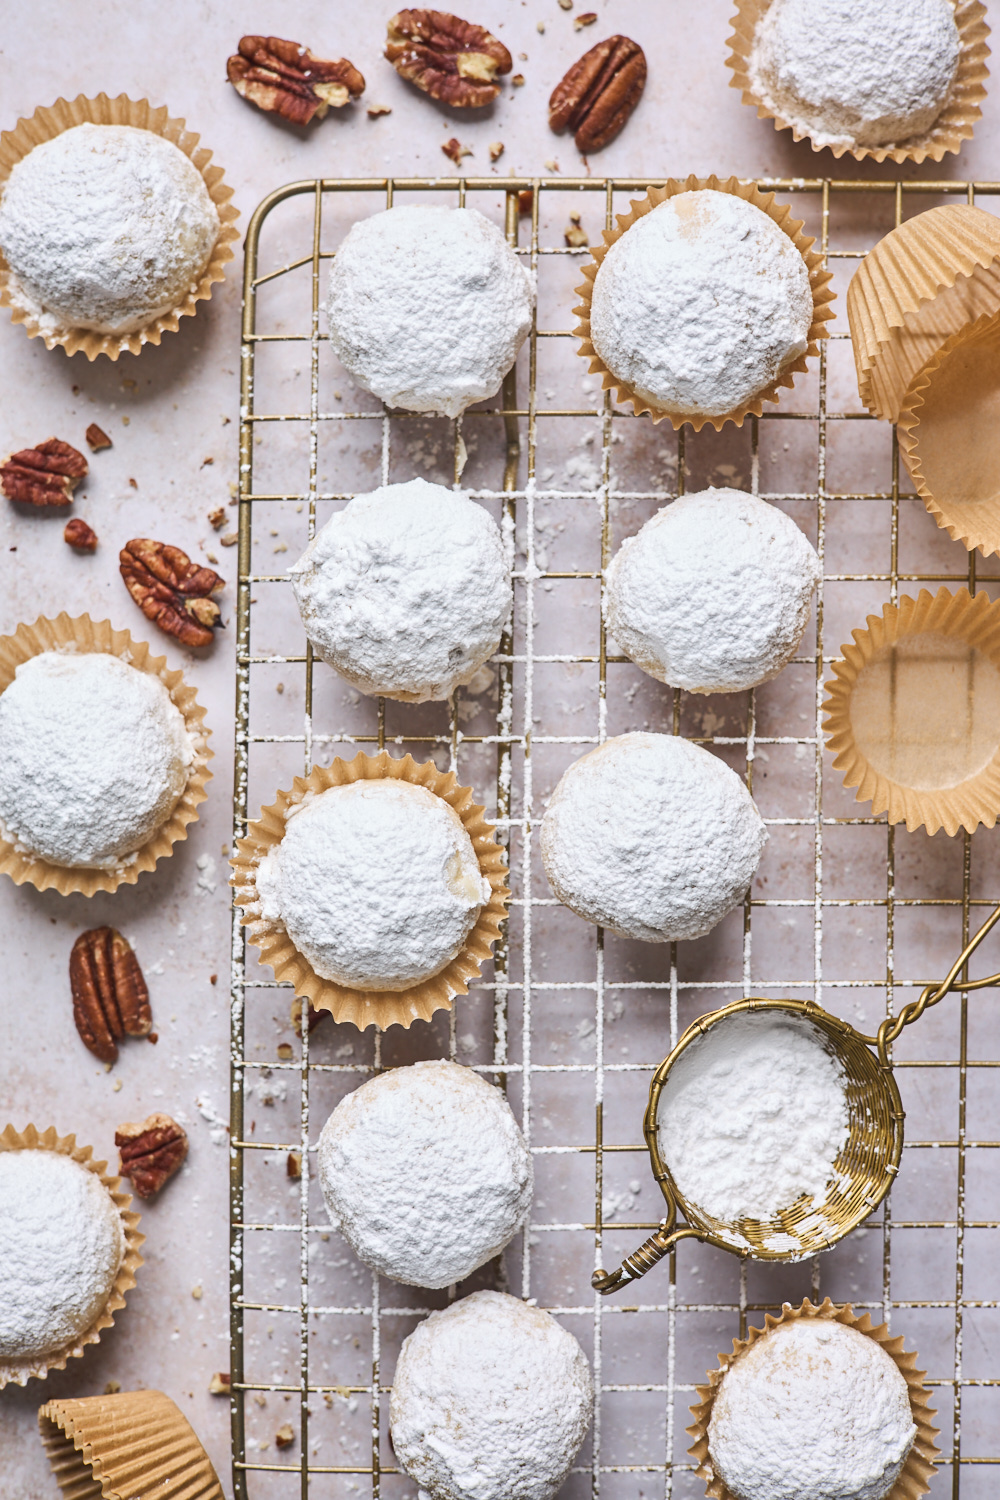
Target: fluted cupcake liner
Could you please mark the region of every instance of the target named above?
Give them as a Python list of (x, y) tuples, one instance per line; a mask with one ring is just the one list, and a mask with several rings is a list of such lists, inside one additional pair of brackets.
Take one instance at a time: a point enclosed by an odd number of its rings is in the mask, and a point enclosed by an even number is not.
[[(830, 305), (836, 296), (830, 286), (832, 274), (823, 268), (823, 257), (812, 249), (815, 240), (802, 234), (803, 222), (792, 218), (790, 205), (776, 202), (774, 193), (763, 193), (755, 185), (741, 182), (734, 176), (723, 180), (714, 175), (704, 179), (691, 175), (686, 180), (670, 179), (664, 187), (650, 188), (645, 199), (631, 201), (629, 214), (616, 215), (618, 228), (603, 231), (604, 245), (592, 248), (592, 260), (581, 268), (586, 281), (575, 289), (583, 301), (572, 310), (580, 318), (574, 331), (580, 340), (578, 353), (589, 360), (589, 373), (602, 375), (602, 389), (612, 389), (619, 404), (631, 403), (636, 414), (648, 413), (655, 423), (668, 418), (675, 430), (688, 422), (696, 432), (707, 424), (719, 430), (729, 421), (740, 427), (747, 415), (761, 415), (764, 401), (777, 403), (781, 387), (793, 387), (795, 373), (807, 371), (807, 360), (819, 353), (819, 340), (828, 336), (824, 323), (835, 315)], [(595, 278), (610, 247), (619, 240), (636, 222), (670, 198), (683, 192), (710, 190), (733, 194), (765, 212), (791, 240), (800, 252), (808, 270), (813, 299), (813, 320), (809, 330), (807, 351), (785, 367), (776, 379), (749, 401), (720, 416), (683, 414), (652, 406), (626, 382), (613, 375), (596, 352), (591, 339), (591, 305)]]
[(211, 1461), (185, 1417), (170, 1398), (155, 1389), (78, 1399), (54, 1400), (40, 1407), (38, 1417), (42, 1441), (58, 1486), (70, 1500), (96, 1500), (99, 1496), (164, 1500), (224, 1500), (223, 1491)]
[(198, 281), (181, 303), (143, 328), (123, 334), (104, 334), (76, 327), (43, 328), (35, 314), (18, 301), (16, 279), (0, 252), (0, 306), (11, 306), (13, 322), (22, 324), (29, 337), (41, 337), (49, 349), (60, 346), (70, 355), (82, 350), (91, 361), (103, 354), (115, 361), (125, 350), (137, 355), (144, 344), (159, 344), (164, 332), (177, 331), (181, 317), (195, 314), (198, 301), (210, 299), (213, 285), (225, 278), (224, 265), (235, 257), (231, 243), (239, 237), (235, 224), (240, 214), (232, 203), (233, 189), (224, 184), (222, 167), (210, 165), (212, 152), (198, 145), (200, 137), (186, 129), (185, 121), (171, 117), (166, 106), (154, 107), (146, 100), (133, 101), (123, 94), (111, 99), (104, 92), (91, 99), (81, 94), (71, 102), (60, 97), (53, 106), (40, 106), (30, 118), (20, 119), (14, 129), (0, 134), (0, 192), (13, 167), (37, 146), (80, 124), (123, 125), (148, 130), (172, 142), (189, 158), (202, 177), (220, 219), (219, 234), (209, 262)]
[(127, 630), (115, 630), (108, 621), (93, 621), (87, 614), (72, 619), (65, 611), (53, 619), (39, 617), (32, 625), (20, 624), (13, 635), (0, 637), (0, 694), (12, 683), (19, 665), (46, 651), (113, 654), (134, 668), (160, 678), (184, 720), (196, 752), (184, 792), (167, 819), (136, 853), (123, 856), (120, 864), (111, 869), (73, 868), (55, 864), (0, 834), (0, 871), (19, 885), (28, 882), (41, 891), (53, 888), (62, 894), (81, 893), (89, 897), (99, 891), (114, 892), (120, 885), (136, 883), (141, 873), (154, 869), (159, 859), (170, 856), (174, 843), (187, 838), (187, 826), (198, 819), (198, 806), (207, 798), (205, 783), (212, 777), (207, 765), (213, 754), (206, 741), (210, 732), (204, 724), (205, 711), (181, 671), (167, 668), (166, 658), (153, 656), (147, 643), (135, 640)]
[(736, 0), (736, 13), (732, 18), (733, 33), (726, 41), (731, 50), (726, 63), (731, 72), (730, 87), (741, 89), (742, 103), (756, 107), (759, 119), (772, 119), (777, 130), (790, 129), (796, 142), (807, 138), (814, 152), (829, 148), (836, 159), (848, 153), (857, 160), (905, 162), (941, 161), (946, 153), (958, 153), (964, 140), (972, 138), (986, 92), (989, 27), (985, 21), (986, 7), (978, 0), (956, 0), (955, 13), (961, 48), (957, 72), (945, 106), (929, 130), (894, 146), (873, 147), (840, 145), (826, 147), (764, 103), (752, 84), (750, 63), (757, 27), (773, 0)]
[(836, 1321), (854, 1329), (876, 1341), (893, 1360), (906, 1382), (912, 1416), (917, 1432), (903, 1469), (885, 1500), (915, 1500), (929, 1489), (929, 1480), (936, 1470), (935, 1459), (940, 1451), (933, 1441), (939, 1431), (931, 1423), (936, 1414), (929, 1404), (929, 1392), (923, 1381), (925, 1372), (916, 1369), (916, 1352), (905, 1352), (903, 1337), (891, 1338), (886, 1324), (874, 1326), (868, 1312), (858, 1318), (850, 1304), (837, 1305), (828, 1297), (817, 1307), (808, 1298), (797, 1308), (785, 1303), (779, 1318), (765, 1313), (765, 1328), (749, 1328), (746, 1339), (733, 1339), (732, 1354), (718, 1354), (719, 1369), (708, 1372), (708, 1383), (697, 1387), (698, 1403), (690, 1408), (694, 1421), (686, 1430), (694, 1440), (688, 1451), (697, 1461), (696, 1474), (706, 1482), (706, 1494), (713, 1500), (736, 1500), (730, 1490), (716, 1474), (710, 1458), (708, 1436), (714, 1402), (720, 1385), (729, 1367), (754, 1343), (782, 1324), (804, 1319)]
[(856, 801), (871, 802), (874, 816), (885, 812), (890, 823), (904, 822), (910, 832), (924, 825), (930, 835), (943, 828), (949, 836), (978, 826), (995, 827), (1000, 809), (1000, 605), (986, 594), (941, 588), (935, 596), (923, 589), (916, 600), (906, 596), (867, 618), (867, 628), (852, 631), (855, 643), (842, 646), (843, 660), (835, 662), (824, 705), (826, 739), (846, 788), (857, 787)]
[[(296, 995), (308, 999), (313, 1009), (330, 1011), (336, 1021), (348, 1021), (362, 1030), (373, 1024), (382, 1029), (397, 1023), (406, 1028), (416, 1019), (429, 1020), (438, 1009), (450, 1009), (453, 997), (467, 993), (469, 981), (479, 975), (483, 963), (489, 960), (507, 911), (506, 857), (470, 787), (460, 787), (453, 772), (443, 773), (432, 763), (416, 763), (410, 755), (397, 759), (383, 751), (373, 757), (360, 752), (350, 763), (338, 758), (327, 768), (316, 768), (307, 778), (295, 777), (292, 791), (278, 791), (275, 803), (262, 810), (260, 820), (250, 823), (247, 837), (237, 841), (237, 853), (232, 860), (235, 903), (243, 909), (248, 938), (278, 980), (292, 982)], [(260, 917), (255, 875), (261, 860), (284, 836), (287, 810), (310, 794), (362, 780), (380, 780), (393, 778), (419, 785), (443, 799), (458, 816), (471, 839), (483, 875), (490, 883), (491, 895), (458, 955), (438, 974), (403, 991), (364, 991), (346, 988), (317, 975), (311, 964), (295, 947), (281, 922)]]
[(861, 400), (869, 411), (884, 420), (895, 421), (914, 377), (951, 336), (981, 316), (1000, 312), (1000, 219), (982, 209), (962, 204), (929, 209), (893, 229), (862, 260), (851, 281), (847, 296), (847, 309)]
[(60, 1349), (35, 1359), (15, 1360), (0, 1359), (0, 1390), (9, 1383), (25, 1385), (29, 1378), (44, 1378), (50, 1370), (64, 1369), (69, 1359), (81, 1357), (87, 1345), (99, 1342), (102, 1331), (114, 1324), (114, 1313), (125, 1307), (126, 1293), (135, 1285), (137, 1269), (144, 1263), (139, 1250), (146, 1237), (138, 1231), (140, 1215), (130, 1210), (131, 1196), (120, 1190), (120, 1177), (107, 1175), (107, 1162), (93, 1160), (93, 1147), (77, 1145), (75, 1135), (60, 1137), (53, 1126), (41, 1132), (31, 1123), (19, 1132), (9, 1123), (0, 1135), (0, 1152), (27, 1150), (48, 1150), (68, 1156), (95, 1174), (109, 1193), (120, 1213), (125, 1241), (124, 1254), (109, 1297), (102, 1311), (88, 1328)]
[(985, 314), (947, 340), (914, 379), (905, 396), (897, 424), (900, 449), (914, 485), (936, 523), (970, 551), (978, 549), (985, 557), (1000, 552), (1000, 314)]

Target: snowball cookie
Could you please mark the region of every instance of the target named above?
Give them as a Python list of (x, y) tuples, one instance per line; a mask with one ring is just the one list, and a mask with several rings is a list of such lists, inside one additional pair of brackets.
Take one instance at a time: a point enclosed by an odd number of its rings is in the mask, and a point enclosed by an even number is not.
[(534, 283), (498, 228), (475, 209), (415, 205), (394, 207), (355, 223), (342, 243), (332, 266), (326, 307), (330, 337), (336, 353), (356, 382), (391, 406), (455, 418), (472, 404), (496, 393), (530, 329)]
[(183, 718), (160, 679), (109, 654), (44, 652), (17, 666), (15, 680), (0, 694), (0, 828), (6, 838), (52, 863), (68, 867), (115, 868), (144, 844), (169, 817), (186, 786), (195, 751)]
[(178, 146), (150, 131), (127, 126), (80, 124), (39, 145), (13, 167), (0, 200), (0, 245), (14, 278), (13, 299), (50, 330), (74, 326), (117, 335), (139, 329), (181, 304), (203, 275), (219, 234), (220, 222), (202, 176)]
[(744, 897), (767, 839), (765, 826), (743, 781), (715, 755), (679, 737), (648, 733), (631, 733), (610, 739), (572, 764), (556, 786), (541, 825), (541, 853), (546, 876), (557, 897), (578, 915), (626, 937), (657, 943), (704, 936)]
[(403, 1341), (390, 1397), (390, 1428), (394, 1452), (403, 1470), (418, 1484), (423, 1500), (549, 1500), (562, 1485), (589, 1426), (594, 1398), (589, 1364), (577, 1340), (546, 1312), (503, 1293), (483, 1290), (430, 1315)]
[(360, 691), (412, 702), (447, 699), (457, 686), (468, 682), (497, 649), (511, 609), (510, 567), (500, 530), (486, 510), (464, 494), (417, 478), (357, 497), (327, 522), (289, 572), (305, 630), (317, 653)]
[(957, 72), (961, 43), (952, 0), (773, 0), (757, 27), (749, 63), (749, 83), (767, 109), (808, 136), (817, 146), (872, 147), (895, 145), (930, 130), (947, 101)]
[(0, 1359), (17, 1361), (37, 1358), (62, 1349), (91, 1327), (108, 1301), (124, 1255), (125, 1241), (120, 1212), (96, 1173), (67, 1156), (50, 1150), (27, 1149), (0, 1152)]
[(320, 1182), (329, 1215), (363, 1263), (396, 1281), (427, 1288), (443, 1288), (461, 1280), (502, 1251), (520, 1227), (530, 1206), (533, 1182), (531, 1157), (504, 1094), (469, 1068), (447, 1061), (425, 1061), (380, 1074), (344, 1098), (326, 1122), (318, 1146)]
[(708, 1434), (710, 1458), (717, 1475), (739, 1500), (884, 1500), (897, 1480), (916, 1435), (906, 1381), (894, 1360), (879, 1343), (854, 1328), (829, 1319), (800, 1319), (777, 1325), (740, 1353), (722, 1377), (713, 1405)]
[(652, 406), (679, 416), (722, 416), (741, 407), (774, 382), (788, 365), (806, 352), (814, 302), (806, 263), (790, 238), (761, 209), (727, 192), (701, 189), (672, 197), (635, 222), (609, 249), (594, 279), (591, 313), (591, 338), (595, 351), (611, 373)]
[(696, 692), (727, 692), (753, 687), (776, 676), (795, 652), (808, 619), (812, 595), (822, 573), (818, 556), (804, 534), (783, 512), (748, 493), (726, 488), (681, 496), (650, 519), (634, 537), (626, 539), (607, 570), (604, 612), (608, 629), (631, 660), (659, 681)]
[(288, 810), (285, 835), (260, 861), (255, 882), (263, 918), (282, 922), (292, 942), (321, 978), (360, 991), (402, 991), (439, 973), (461, 950), (492, 890), (482, 873), (469, 834), (449, 804), (423, 787), (398, 779), (360, 781), (311, 794)]

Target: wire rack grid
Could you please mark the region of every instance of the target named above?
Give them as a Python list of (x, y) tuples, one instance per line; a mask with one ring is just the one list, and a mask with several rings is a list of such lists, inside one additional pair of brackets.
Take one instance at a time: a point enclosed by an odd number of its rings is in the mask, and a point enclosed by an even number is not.
[[(271, 193), (252, 216), (246, 244), (241, 372), (234, 838), (267, 794), (345, 747), (402, 745), (471, 779), (509, 850), (513, 893), (509, 928), (480, 984), (441, 1023), (415, 1025), (400, 1044), (372, 1032), (353, 1043), (330, 1024), (293, 1042), (249, 1041), (280, 987), (251, 961), (235, 916), (232, 948), (231, 1343), (233, 1482), (238, 1500), (299, 1494), (413, 1495), (386, 1439), (392, 1353), (407, 1328), (442, 1300), (349, 1270), (331, 1298), (317, 1268), (334, 1251), (308, 1165), (329, 1102), (389, 1063), (438, 1054), (467, 1061), (508, 1090), (537, 1164), (533, 1221), (486, 1281), (547, 1306), (588, 1348), (598, 1393), (592, 1432), (562, 1493), (678, 1497), (703, 1493), (685, 1451), (686, 1409), (716, 1350), (783, 1301), (832, 1293), (915, 1339), (938, 1397), (942, 1457), (932, 1494), (987, 1495), (1000, 1455), (998, 1302), (980, 1282), (1000, 1247), (996, 1214), (969, 1210), (970, 1164), (997, 1162), (1000, 1127), (970, 1129), (970, 1096), (991, 1082), (999, 1051), (964, 995), (947, 1000), (927, 1049), (896, 1047), (909, 1130), (910, 1196), (826, 1257), (763, 1274), (716, 1251), (677, 1251), (639, 1287), (640, 1303), (592, 1295), (588, 1270), (614, 1263), (657, 1223), (657, 1194), (648, 1190), (640, 1125), (649, 1076), (692, 1017), (742, 994), (796, 995), (876, 1022), (951, 964), (997, 884), (988, 834), (922, 841), (858, 809), (831, 776), (821, 733), (822, 684), (850, 621), (911, 585), (993, 586), (999, 578), (940, 535), (906, 553), (907, 529), (927, 520), (902, 483), (895, 435), (845, 398), (830, 406), (831, 365), (850, 368), (842, 298), (853, 263), (895, 222), (938, 201), (991, 199), (1000, 183), (759, 180), (759, 188), (793, 198), (840, 281), (839, 318), (811, 376), (738, 433), (664, 433), (591, 387), (585, 401), (550, 399), (575, 357), (568, 293), (585, 251), (566, 247), (562, 223), (568, 211), (598, 212), (602, 228), (652, 183), (639, 179), (467, 179), (303, 180)], [(536, 325), (500, 395), (448, 427), (448, 480), (458, 483), (476, 431), (493, 431), (469, 491), (504, 519), (514, 566), (514, 612), (497, 656), (487, 718), (460, 693), (435, 719), (378, 700), (333, 711), (306, 640), (267, 650), (271, 601), (289, 597), (286, 575), (258, 562), (271, 519), (292, 516), (303, 546), (327, 513), (373, 483), (322, 485), (326, 434), (348, 434), (376, 484), (407, 477), (406, 415), (360, 399), (344, 410), (320, 321), (327, 226), (348, 199), (360, 215), (406, 200), (484, 206), (539, 279)], [(582, 751), (629, 726), (689, 735), (741, 770), (797, 875), (753, 886), (726, 937), (650, 951), (617, 941), (563, 913), (539, 873), (535, 827), (553, 780)], [(647, 515), (705, 476), (711, 471), (789, 510), (812, 535), (824, 565), (814, 625), (782, 679), (795, 683), (784, 698), (761, 689), (694, 706), (689, 695), (644, 681), (606, 639), (596, 599), (615, 544)], [(263, 445), (276, 433), (308, 453), (308, 482), (254, 487)], [(592, 435), (584, 480), (578, 461), (560, 488), (538, 464), (551, 432), (572, 444), (582, 423)], [(261, 363), (278, 351), (295, 357), (298, 397), (285, 411), (261, 394)], [(255, 713), (277, 670), (296, 683), (296, 723), (272, 727)], [(260, 242), (277, 209), (298, 206), (290, 241), (264, 270)], [(585, 675), (587, 727), (567, 723), (552, 683)], [(264, 328), (267, 294), (306, 279), (299, 312)], [(288, 1163), (288, 1206), (253, 1197), (253, 1176)], [(490, 1032), (485, 1054), (464, 1055), (463, 1018), (478, 1005)], [(564, 567), (545, 556), (560, 528), (546, 519), (548, 505), (565, 518)], [(275, 1403), (291, 1423), (275, 1451), (265, 1430)], [(863, 483), (849, 456), (870, 441), (875, 457)], [(258, 1140), (253, 1101), (271, 1104), (280, 1100)], [(831, 455), (852, 481), (828, 483)], [(582, 564), (571, 545), (578, 530), (591, 550)], [(643, 701), (652, 722), (628, 716)], [(552, 611), (553, 588), (569, 602)]]

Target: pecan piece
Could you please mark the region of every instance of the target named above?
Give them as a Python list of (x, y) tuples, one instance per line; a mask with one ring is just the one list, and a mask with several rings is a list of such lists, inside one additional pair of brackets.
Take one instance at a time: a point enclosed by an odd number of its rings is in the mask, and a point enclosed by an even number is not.
[(119, 1126), (115, 1133), (115, 1142), (120, 1154), (120, 1175), (131, 1179), (132, 1185), (139, 1197), (146, 1199), (158, 1192), (183, 1163), (188, 1151), (188, 1138), (182, 1127), (166, 1114), (154, 1113), (141, 1122), (127, 1122)]
[(95, 423), (91, 423), (86, 430), (85, 437), (89, 447), (95, 452), (112, 447), (112, 441), (104, 431)]
[(511, 55), (504, 45), (483, 28), (443, 11), (413, 8), (401, 10), (388, 23), (385, 56), (399, 74), (435, 99), (457, 108), (480, 108), (490, 103), (501, 92), (496, 77), (509, 73), (513, 65)]
[(21, 450), (11, 454), (0, 464), (0, 482), (4, 493), (9, 499), (40, 507), (71, 504), (74, 489), (89, 470), (84, 456), (70, 445), (55, 438), (51, 438), (31, 449)]
[(635, 42), (621, 35), (615, 35), (596, 45), (572, 66), (554, 90), (549, 100), (549, 126), (557, 133), (567, 129), (573, 131), (576, 146), (584, 155), (602, 149), (621, 131), (641, 98), (647, 75), (646, 56)]
[(150, 539), (133, 539), (120, 551), (120, 572), (131, 595), (145, 615), (161, 629), (188, 646), (206, 646), (213, 640), (213, 629), (221, 624), (220, 609), (211, 595), (224, 587), (224, 579), (212, 570), (193, 563), (180, 548)]
[(73, 517), (67, 523), (64, 529), (64, 540), (76, 550), (81, 552), (92, 553), (96, 550), (98, 542), (97, 535), (85, 521), (78, 517)]
[(128, 942), (113, 928), (104, 927), (80, 933), (70, 953), (69, 970), (75, 1024), (85, 1046), (101, 1060), (112, 1064), (118, 1056), (117, 1042), (126, 1035), (140, 1037), (150, 1034), (152, 1020), (148, 990), (137, 959)]
[(266, 112), (277, 113), (295, 124), (306, 125), (314, 118), (323, 119), (329, 107), (341, 108), (364, 91), (365, 79), (347, 59), (332, 61), (318, 58), (297, 43), (279, 38), (247, 35), (240, 39), (238, 50), (227, 62), (227, 76), (240, 95)]

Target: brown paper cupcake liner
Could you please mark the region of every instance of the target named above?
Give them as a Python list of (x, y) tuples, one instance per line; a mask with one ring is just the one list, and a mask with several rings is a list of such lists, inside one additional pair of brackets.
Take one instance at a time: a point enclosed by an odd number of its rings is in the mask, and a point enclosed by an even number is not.
[(140, 1215), (130, 1211), (131, 1195), (120, 1190), (120, 1177), (107, 1175), (107, 1162), (93, 1160), (93, 1147), (77, 1145), (75, 1134), (61, 1138), (53, 1126), (40, 1133), (32, 1123), (21, 1132), (9, 1123), (0, 1135), (0, 1152), (24, 1150), (49, 1150), (68, 1156), (96, 1175), (110, 1194), (121, 1215), (125, 1240), (124, 1255), (108, 1301), (90, 1327), (61, 1349), (33, 1360), (20, 1361), (0, 1359), (0, 1390), (9, 1383), (25, 1385), (29, 1378), (44, 1378), (50, 1370), (65, 1369), (68, 1359), (81, 1357), (87, 1345), (99, 1342), (102, 1331), (114, 1325), (114, 1313), (125, 1306), (126, 1293), (135, 1286), (137, 1269), (144, 1263), (139, 1250), (146, 1237), (138, 1231)]
[(862, 260), (851, 281), (847, 295), (847, 309), (861, 400), (873, 415), (894, 422), (914, 377), (950, 337), (981, 316), (1000, 312), (1000, 219), (971, 205), (950, 205), (925, 211), (890, 231)]
[(708, 1434), (714, 1402), (724, 1375), (745, 1350), (778, 1326), (801, 1319), (822, 1319), (839, 1322), (855, 1329), (880, 1344), (899, 1369), (907, 1385), (912, 1416), (917, 1432), (905, 1464), (886, 1500), (915, 1500), (929, 1489), (929, 1480), (936, 1470), (935, 1459), (940, 1451), (933, 1441), (939, 1431), (931, 1424), (936, 1412), (931, 1408), (929, 1391), (923, 1382), (925, 1372), (916, 1368), (916, 1353), (904, 1351), (904, 1338), (891, 1338), (886, 1324), (874, 1326), (868, 1313), (856, 1317), (850, 1304), (838, 1305), (828, 1298), (818, 1307), (807, 1298), (798, 1308), (785, 1303), (780, 1318), (766, 1313), (764, 1329), (749, 1328), (746, 1340), (733, 1339), (732, 1354), (718, 1354), (720, 1369), (708, 1372), (708, 1383), (697, 1387), (699, 1402), (690, 1408), (694, 1421), (685, 1431), (695, 1440), (688, 1451), (697, 1461), (696, 1474), (706, 1482), (706, 1494), (714, 1500), (736, 1500), (731, 1491), (716, 1474), (709, 1455)]
[[(237, 841), (237, 855), (231, 860), (236, 904), (244, 909), (243, 925), (251, 942), (279, 981), (291, 981), (297, 996), (308, 999), (313, 1009), (330, 1011), (337, 1022), (351, 1022), (361, 1031), (373, 1024), (382, 1030), (395, 1023), (406, 1028), (416, 1019), (429, 1020), (438, 1009), (450, 1009), (454, 996), (468, 993), (468, 981), (480, 974), (482, 963), (489, 960), (507, 911), (506, 857), (470, 788), (459, 786), (453, 772), (441, 773), (433, 763), (416, 763), (409, 754), (399, 760), (383, 751), (373, 757), (360, 752), (350, 763), (338, 758), (327, 768), (316, 768), (307, 778), (295, 777), (292, 791), (279, 791), (274, 804), (262, 810), (260, 820), (249, 823), (248, 836)], [(317, 975), (308, 960), (295, 948), (282, 923), (251, 914), (257, 904), (256, 871), (262, 857), (283, 839), (287, 808), (301, 802), (306, 795), (362, 780), (380, 780), (392, 777), (422, 786), (447, 802), (460, 819), (471, 839), (482, 872), (493, 890), (459, 954), (438, 974), (403, 991), (362, 991), (343, 987)]]
[(961, 46), (957, 72), (947, 102), (930, 130), (894, 146), (871, 147), (839, 145), (826, 147), (764, 103), (751, 82), (751, 55), (757, 28), (773, 0), (736, 0), (736, 13), (730, 22), (734, 33), (726, 40), (731, 51), (725, 62), (732, 73), (730, 87), (741, 89), (742, 103), (756, 107), (758, 118), (773, 120), (776, 130), (790, 129), (796, 142), (808, 139), (814, 152), (829, 148), (836, 159), (847, 153), (859, 161), (871, 158), (879, 163), (887, 159), (897, 163), (922, 162), (929, 158), (939, 163), (946, 153), (958, 153), (964, 140), (972, 138), (986, 92), (989, 27), (985, 20), (986, 8), (979, 0), (956, 0), (955, 15)]
[(69, 1496), (84, 1500), (105, 1496), (131, 1500), (149, 1496), (161, 1500), (224, 1500), (223, 1491), (214, 1467), (194, 1431), (175, 1403), (159, 1390), (146, 1390), (78, 1399), (54, 1400), (40, 1407), (38, 1417), (41, 1438), (58, 1486)]
[(212, 152), (198, 146), (199, 136), (186, 130), (185, 121), (172, 118), (165, 106), (155, 108), (145, 100), (133, 101), (123, 94), (113, 99), (102, 93), (92, 99), (82, 95), (71, 101), (60, 98), (52, 107), (39, 107), (31, 117), (19, 120), (14, 129), (0, 134), (0, 192), (14, 165), (36, 146), (80, 124), (123, 125), (146, 129), (169, 140), (188, 156), (202, 177), (220, 218), (220, 232), (206, 269), (183, 302), (142, 329), (123, 334), (104, 334), (76, 327), (43, 328), (34, 313), (17, 301), (16, 280), (0, 252), (0, 306), (11, 306), (13, 322), (23, 324), (29, 337), (41, 337), (49, 350), (60, 345), (71, 355), (82, 350), (91, 362), (101, 353), (115, 361), (124, 350), (137, 355), (144, 344), (159, 344), (164, 331), (178, 331), (180, 317), (195, 314), (197, 302), (211, 298), (213, 284), (224, 279), (224, 266), (235, 256), (231, 243), (239, 237), (235, 224), (240, 214), (231, 201), (234, 191), (224, 183), (222, 167), (209, 165)]
[(198, 703), (194, 688), (185, 682), (182, 671), (167, 668), (166, 658), (153, 656), (149, 644), (134, 640), (128, 631), (113, 629), (109, 621), (93, 621), (87, 614), (72, 619), (65, 611), (52, 620), (41, 616), (32, 625), (21, 624), (13, 635), (0, 637), (0, 694), (10, 685), (20, 664), (47, 650), (113, 654), (137, 669), (160, 678), (183, 717), (196, 749), (186, 788), (167, 820), (137, 852), (123, 857), (122, 864), (111, 869), (73, 868), (57, 865), (11, 841), (0, 832), (0, 873), (7, 875), (18, 885), (28, 882), (41, 891), (53, 888), (62, 894), (81, 893), (89, 897), (99, 891), (113, 892), (122, 884), (136, 884), (140, 874), (154, 869), (158, 860), (170, 856), (175, 843), (186, 838), (188, 825), (198, 820), (197, 808), (208, 797), (204, 786), (211, 776), (207, 763), (214, 756), (206, 741), (210, 732), (204, 724), (205, 709)]
[(824, 704), (827, 747), (835, 754), (834, 768), (844, 773), (843, 786), (857, 788), (856, 801), (871, 802), (874, 816), (886, 812), (890, 823), (904, 822), (910, 832), (924, 825), (930, 835), (943, 828), (950, 837), (963, 828), (971, 833), (980, 824), (993, 829), (1000, 813), (1000, 605), (986, 594), (941, 588), (935, 596), (923, 589), (916, 600), (904, 595), (897, 605), (885, 604), (881, 616), (868, 615), (866, 629), (853, 630), (854, 644), (841, 646), (844, 659), (833, 664), (835, 678), (825, 684), (829, 695)]
[(948, 339), (914, 379), (904, 399), (897, 424), (900, 449), (915, 487), (938, 526), (971, 551), (977, 548), (985, 557), (1000, 552), (1000, 315), (984, 315)]
[[(685, 180), (671, 179), (662, 187), (650, 188), (645, 199), (631, 201), (629, 214), (617, 215), (618, 229), (603, 231), (604, 246), (591, 247), (593, 259), (581, 268), (586, 281), (575, 289), (583, 301), (572, 310), (580, 318), (574, 332), (580, 339), (578, 353), (589, 360), (589, 373), (602, 375), (602, 389), (612, 389), (619, 404), (631, 403), (636, 415), (648, 413), (655, 423), (668, 418), (675, 430), (687, 423), (696, 431), (709, 424), (718, 431), (729, 421), (740, 427), (748, 415), (761, 416), (764, 401), (777, 403), (781, 387), (793, 387), (793, 374), (807, 370), (807, 360), (819, 353), (819, 340), (828, 336), (824, 323), (835, 315), (830, 305), (836, 296), (829, 286), (833, 275), (823, 268), (823, 257), (812, 249), (815, 239), (802, 235), (802, 222), (791, 218), (791, 205), (776, 203), (774, 193), (763, 193), (752, 184), (740, 182), (737, 178), (699, 177), (692, 175)], [(627, 383), (614, 376), (597, 353), (591, 340), (590, 312), (595, 278), (610, 247), (636, 222), (671, 197), (681, 193), (706, 189), (733, 194), (763, 211), (787, 234), (804, 258), (809, 274), (814, 310), (806, 353), (784, 367), (777, 379), (742, 406), (720, 416), (678, 414), (652, 406)]]

